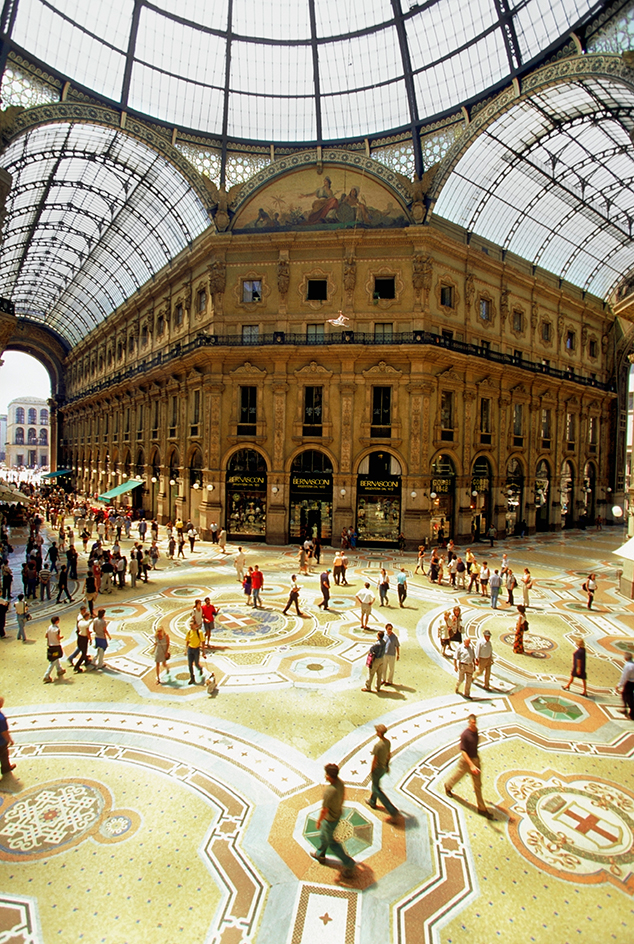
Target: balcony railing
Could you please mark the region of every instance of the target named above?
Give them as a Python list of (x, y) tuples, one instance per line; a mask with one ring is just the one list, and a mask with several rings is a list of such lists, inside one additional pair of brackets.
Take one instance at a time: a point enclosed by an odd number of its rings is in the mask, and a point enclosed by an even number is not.
[(66, 403), (71, 403), (130, 380), (188, 355), (202, 348), (225, 347), (285, 346), (320, 347), (347, 345), (377, 346), (382, 347), (419, 345), (444, 348), (457, 354), (473, 357), (501, 365), (514, 366), (529, 372), (609, 392), (616, 392), (615, 382), (603, 383), (590, 375), (578, 373), (571, 368), (563, 370), (523, 358), (519, 364), (515, 355), (491, 350), (479, 344), (456, 340), (426, 331), (395, 332), (389, 342), (370, 333), (345, 330), (340, 332), (310, 338), (304, 333), (290, 333), (279, 331), (261, 335), (256, 342), (245, 339), (240, 335), (211, 335), (202, 333), (188, 343), (176, 343), (170, 349), (140, 361), (130, 367), (118, 370), (107, 378), (87, 387), (80, 394), (67, 398)]

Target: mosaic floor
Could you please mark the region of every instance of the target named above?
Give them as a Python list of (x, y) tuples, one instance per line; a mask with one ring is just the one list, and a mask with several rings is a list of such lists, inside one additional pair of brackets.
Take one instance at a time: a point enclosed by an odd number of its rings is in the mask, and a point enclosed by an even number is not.
[[(229, 555), (203, 543), (183, 562), (161, 560), (149, 583), (102, 597), (113, 638), (104, 668), (43, 685), (47, 617), (60, 614), (66, 654), (73, 650), (76, 604), (36, 604), (26, 643), (18, 642), (13, 614), (0, 645), (5, 709), (15, 741), (15, 771), (0, 782), (0, 944), (187, 942), (191, 944), (450, 944), (634, 942), (634, 724), (623, 715), (615, 690), (625, 651), (634, 651), (634, 604), (616, 591), (614, 548), (624, 541), (620, 528), (500, 542), (493, 550), (480, 545), (478, 559), (497, 563), (505, 550), (517, 574), (529, 565), (534, 578), (525, 655), (512, 653), (514, 610), (414, 576), (414, 555), (380, 551), (350, 553), (349, 586), (333, 587), (330, 612), (317, 609), (319, 576), (301, 577), (303, 618), (282, 613), (297, 558), (292, 548), (245, 547), (249, 564), (258, 563), (265, 574), (262, 611), (247, 606)], [(472, 636), (491, 629), (495, 658), (491, 692), (474, 684), (471, 702), (456, 694), (453, 664), (439, 650), (438, 621), (457, 602)], [(336, 857), (313, 861), (325, 762), (339, 763), (348, 791), (338, 836), (359, 865), (354, 879), (341, 881)], [(194, 599), (209, 595), (220, 611), (205, 668), (215, 672), (219, 690), (211, 697), (203, 685), (190, 686), (184, 648), (187, 619)], [(442, 785), (456, 760), (458, 739), (470, 710), (478, 716), (484, 792), (493, 819), (478, 817), (471, 783), (464, 779), (448, 799)], [(375, 630), (391, 620), (402, 646), (393, 688), (364, 694), (365, 657)], [(381, 565), (392, 575), (403, 565), (410, 575), (406, 606), (373, 607), (370, 632), (362, 630), (354, 596), (366, 578), (375, 583)], [(404, 815), (394, 824), (366, 804), (375, 723), (387, 724), (394, 757), (383, 787)], [(588, 654), (588, 695), (561, 691), (569, 677), (574, 638), (584, 637)], [(169, 675), (157, 686), (150, 640), (161, 623), (173, 639)], [(597, 573), (599, 589), (591, 612), (580, 586), (590, 568)], [(21, 535), (13, 534), (17, 560)]]

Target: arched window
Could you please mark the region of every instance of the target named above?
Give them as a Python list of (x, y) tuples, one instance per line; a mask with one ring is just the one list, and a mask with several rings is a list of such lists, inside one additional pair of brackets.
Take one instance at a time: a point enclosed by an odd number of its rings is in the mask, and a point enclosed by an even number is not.
[(25, 410), (21, 407), (17, 407), (15, 413), (15, 419), (16, 423), (20, 423), (21, 424), (25, 422)]
[(324, 472), (333, 473), (332, 464), (330, 460), (324, 453), (314, 450), (306, 450), (298, 455), (293, 462), (292, 467), (293, 472), (309, 473), (318, 472)]
[(49, 413), (47, 409), (40, 409), (40, 426), (48, 426), (49, 422)]
[(28, 424), (37, 424), (37, 410), (34, 408), (29, 408), (28, 413)]
[(40, 434), (39, 441), (40, 445), (48, 445), (48, 433), (47, 429), (40, 429)]
[(240, 449), (230, 459), (228, 465), (228, 471), (233, 472), (266, 472), (266, 462), (259, 452), (251, 449)]
[(37, 430), (33, 428), (28, 428), (28, 444), (33, 445), (37, 444)]
[[(15, 433), (15, 445), (24, 445), (24, 429), (21, 427), (17, 427)], [(24, 413), (24, 411), (21, 412)]]

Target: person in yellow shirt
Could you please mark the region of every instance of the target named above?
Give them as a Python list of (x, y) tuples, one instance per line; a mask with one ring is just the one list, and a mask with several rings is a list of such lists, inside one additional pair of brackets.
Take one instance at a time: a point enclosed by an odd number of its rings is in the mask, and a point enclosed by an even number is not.
[(195, 684), (194, 671), (194, 665), (198, 668), (202, 682), (203, 672), (200, 663), (201, 648), (204, 646), (204, 638), (202, 629), (197, 626), (195, 620), (192, 618), (189, 625), (189, 629), (186, 636), (186, 646), (188, 665), (190, 676), (189, 684)]

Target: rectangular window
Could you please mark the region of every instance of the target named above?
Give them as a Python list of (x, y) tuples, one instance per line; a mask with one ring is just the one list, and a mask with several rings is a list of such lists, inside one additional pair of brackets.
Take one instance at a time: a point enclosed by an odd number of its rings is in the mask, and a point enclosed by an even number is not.
[(486, 322), (490, 321), (491, 317), (491, 303), (489, 299), (484, 298), (480, 298), (479, 303), (479, 313), (481, 320)]
[(551, 409), (542, 409), (542, 444), (544, 448), (549, 448), (551, 439)]
[(323, 431), (322, 420), (322, 410), (323, 386), (306, 386), (304, 394), (304, 419), (303, 436), (321, 436)]
[(169, 436), (175, 436), (177, 431), (178, 421), (178, 414), (179, 400), (177, 396), (171, 396), (171, 418), (169, 432)]
[(327, 289), (327, 279), (308, 279), (307, 284), (307, 300), (310, 301), (312, 300), (327, 301), (328, 296)]
[(200, 412), (200, 390), (194, 390), (192, 396), (191, 413), (190, 436), (197, 436), (199, 432)]
[(251, 436), (256, 436), (257, 410), (257, 387), (253, 386), (242, 386), (240, 389), (239, 419), (237, 431), (238, 435)]
[(593, 357), (597, 357), (598, 349), (597, 341), (594, 339), (590, 339), (589, 344), (589, 356), (595, 358)]
[(393, 335), (393, 323), (376, 323), (374, 329), (374, 334), (375, 340), (386, 342), (392, 341)]
[(19, 467), (24, 465), (24, 458), (23, 454), (17, 454), (16, 459), (16, 463)]
[(598, 421), (596, 417), (589, 417), (588, 424), (588, 440), (590, 448), (590, 451), (596, 451), (596, 449), (598, 438)]
[(444, 328), (441, 332), (441, 336), (444, 341), (449, 342), (453, 341), (454, 333), (453, 331)]
[(152, 432), (154, 436), (158, 436), (159, 418), (159, 403), (158, 399), (154, 401), (153, 408), (153, 413)]
[(144, 418), (144, 410), (143, 405), (139, 405), (137, 409), (137, 439), (141, 440), (143, 436)]
[(306, 331), (307, 341), (311, 343), (323, 343), (324, 337), (324, 324), (307, 324)]
[(372, 405), (371, 436), (378, 437), (391, 437), (391, 387), (379, 386), (375, 386), (372, 392)]
[(374, 281), (374, 290), (373, 297), (375, 300), (384, 299), (395, 299), (395, 281), (394, 277), (376, 277)]
[(484, 354), (488, 354), (490, 351), (490, 341), (486, 340), (481, 340), (480, 345), (481, 349)]
[(449, 308), (454, 308), (454, 291), (453, 286), (445, 285), (441, 285), (440, 294), (440, 302), (441, 306)]
[(248, 304), (260, 302), (262, 297), (262, 285), (261, 280), (246, 280), (242, 282), (243, 288), (243, 295), (242, 299), (244, 303)]
[(551, 338), (551, 324), (548, 322), (542, 322), (541, 329), (541, 336), (543, 341), (549, 342)]
[(242, 330), (242, 344), (254, 344), (259, 342), (259, 325), (243, 325)]
[(48, 455), (46, 454), (41, 454), (40, 459), (40, 465), (43, 466), (47, 466), (48, 464)]
[(441, 439), (451, 441), (453, 441), (454, 416), (453, 412), (454, 404), (454, 397), (453, 392), (447, 391), (441, 392), (440, 411)]
[(523, 330), (523, 311), (516, 309), (513, 312), (513, 330), (517, 333), (521, 333)]
[(514, 445), (523, 445), (523, 404), (514, 404), (513, 409), (513, 429)]
[(566, 440), (569, 445), (573, 445), (576, 441), (576, 421), (575, 414), (567, 413), (566, 416)]
[(198, 291), (197, 299), (197, 303), (198, 313), (202, 313), (206, 310), (207, 300), (207, 294), (205, 289)]
[(480, 402), (480, 424), (481, 442), (486, 443), (491, 443), (491, 398), (482, 398)]
[(126, 408), (125, 413), (125, 422), (124, 435), (124, 439), (128, 440), (130, 436), (130, 408)]
[(183, 305), (180, 303), (175, 306), (174, 313), (174, 327), (180, 327), (183, 323)]
[(513, 355), (514, 360), (516, 364), (521, 364), (522, 360), (522, 351), (518, 349), (515, 349)]
[(569, 330), (566, 335), (566, 350), (571, 351), (575, 350), (575, 332)]

